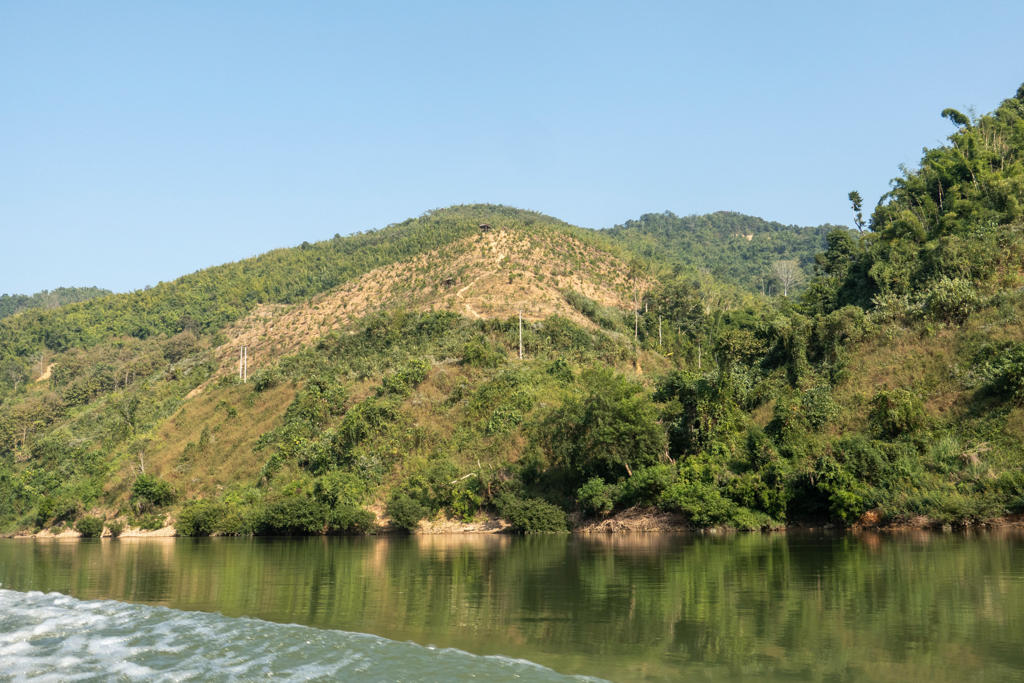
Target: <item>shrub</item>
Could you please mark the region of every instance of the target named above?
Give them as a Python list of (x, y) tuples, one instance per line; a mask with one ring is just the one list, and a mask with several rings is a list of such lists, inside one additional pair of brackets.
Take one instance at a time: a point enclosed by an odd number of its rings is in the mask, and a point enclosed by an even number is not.
[(223, 504), (207, 500), (198, 500), (189, 503), (183, 507), (178, 516), (175, 524), (175, 528), (179, 536), (208, 536), (220, 530), (220, 524), (226, 513), (226, 509)]
[(106, 526), (109, 531), (111, 536), (116, 538), (122, 534), (124, 530), (125, 526), (124, 522), (119, 520), (115, 520), (106, 524)]
[(849, 523), (861, 516), (869, 506), (866, 501), (867, 486), (856, 480), (854, 476), (829, 455), (823, 455), (814, 463), (814, 485), (818, 491), (828, 498), (830, 517)]
[(1013, 347), (1003, 354), (988, 368), (987, 372), (996, 391), (1011, 396), (1017, 404), (1024, 404), (1024, 344), (1020, 344)]
[(65, 496), (44, 496), (38, 505), (36, 524), (43, 527), (49, 520), (61, 521), (77, 513), (79, 505), (77, 501)]
[(279, 384), (283, 378), (279, 369), (275, 365), (259, 370), (252, 379), (253, 388), (257, 392), (263, 392), (273, 388)]
[(417, 501), (404, 492), (395, 492), (388, 500), (386, 506), (386, 513), (393, 523), (400, 528), (410, 531), (416, 528), (420, 520), (427, 516), (429, 510)]
[(496, 501), (496, 506), (500, 515), (512, 525), (513, 529), (521, 533), (563, 532), (568, 530), (568, 520), (564, 511), (556, 506), (539, 499), (528, 499), (522, 500), (506, 494)]
[(75, 529), (84, 536), (89, 537), (98, 536), (102, 534), (104, 523), (102, 518), (94, 516), (84, 516), (75, 522)]
[(298, 535), (319, 534), (324, 532), (327, 526), (327, 509), (317, 501), (304, 496), (296, 496), (272, 503), (266, 506), (259, 522), (258, 532), (263, 534), (278, 535)]
[(314, 485), (313, 495), (320, 502), (332, 509), (340, 505), (357, 506), (361, 503), (366, 492), (366, 487), (363, 481), (353, 473), (339, 470), (334, 470), (317, 479)]
[(508, 358), (506, 353), (492, 347), (486, 338), (481, 335), (467, 343), (463, 350), (463, 359), (466, 364), (476, 367), (487, 368), (495, 368), (507, 362)]
[(129, 502), (137, 508), (140, 512), (151, 507), (159, 507), (172, 503), (174, 498), (174, 491), (170, 483), (151, 475), (141, 474), (132, 485), (132, 491)]
[(376, 515), (370, 511), (355, 505), (340, 505), (326, 514), (326, 529), (330, 532), (359, 533), (367, 533), (375, 529)]
[(660, 498), (659, 507), (667, 511), (681, 512), (688, 517), (698, 526), (706, 527), (729, 524), (732, 520), (737, 507), (735, 502), (722, 496), (717, 488), (703, 482), (679, 482), (667, 488)]
[(839, 412), (838, 406), (833, 399), (830, 388), (826, 385), (817, 385), (803, 394), (800, 402), (806, 420), (813, 429), (820, 430), (836, 419)]
[(970, 281), (959, 278), (951, 279), (944, 277), (927, 288), (925, 302), (925, 310), (935, 319), (959, 325), (964, 323), (972, 313), (980, 308), (982, 303), (976, 289)]
[(869, 420), (872, 430), (877, 437), (892, 439), (902, 435), (912, 433), (924, 426), (925, 416), (921, 399), (914, 393), (900, 389), (879, 392), (872, 400)]
[(594, 477), (576, 491), (577, 502), (584, 511), (592, 514), (607, 513), (613, 508), (617, 492), (617, 487), (607, 484), (601, 477)]
[(378, 396), (393, 395), (404, 397), (409, 395), (414, 387), (425, 379), (431, 367), (429, 363), (423, 360), (415, 359), (398, 368), (393, 374), (385, 376), (377, 392)]
[(673, 468), (665, 464), (654, 465), (654, 466), (638, 468), (621, 486), (621, 491), (618, 502), (624, 506), (644, 505), (651, 506), (655, 505), (664, 491), (668, 488), (674, 478), (675, 472)]

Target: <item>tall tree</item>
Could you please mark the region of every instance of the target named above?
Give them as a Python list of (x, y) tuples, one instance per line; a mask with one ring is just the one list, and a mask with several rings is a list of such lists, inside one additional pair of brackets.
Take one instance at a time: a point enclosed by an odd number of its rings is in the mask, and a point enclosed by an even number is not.
[(851, 191), (848, 196), (848, 198), (851, 202), (853, 210), (855, 214), (854, 222), (859, 232), (863, 232), (863, 228), (865, 224), (862, 213), (862, 198), (858, 191)]
[(796, 260), (780, 260), (773, 262), (771, 267), (772, 275), (776, 278), (784, 290), (784, 296), (788, 296), (789, 289), (794, 287), (803, 281), (803, 272)]

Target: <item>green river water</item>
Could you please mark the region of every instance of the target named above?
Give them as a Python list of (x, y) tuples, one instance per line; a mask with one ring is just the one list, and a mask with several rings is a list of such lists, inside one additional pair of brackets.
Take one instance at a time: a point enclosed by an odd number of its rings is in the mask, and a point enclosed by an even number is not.
[[(264, 665), (284, 671), (300, 666), (309, 629), (276, 632), (279, 623), (382, 637), (362, 659), (377, 663), (373, 680), (443, 680), (448, 665), (452, 680), (500, 677), (483, 669), (463, 675), (461, 665), (445, 662), (395, 664), (409, 652), (416, 657), (447, 649), (502, 658), (470, 658), (488, 665), (522, 659), (554, 670), (535, 677), (580, 675), (615, 681), (1024, 681), (1024, 530), (933, 532), (850, 533), (556, 535), (527, 537), (493, 535), (333, 538), (0, 540), (0, 611), (11, 615), (0, 631), (22, 634), (0, 642), (0, 655), (31, 680), (34, 666), (57, 667), (62, 651), (68, 672), (86, 666), (87, 655), (69, 655), (67, 637), (87, 638), (75, 652), (88, 653), (109, 634), (131, 633), (135, 618), (159, 632), (161, 620), (183, 618), (178, 611), (213, 613), (206, 622), (176, 626), (186, 639), (196, 628), (210, 629), (205, 641), (236, 633), (260, 654), (263, 640), (300, 643), (285, 658)], [(91, 636), (61, 616), (66, 609), (103, 613)], [(117, 655), (138, 665), (173, 667), (174, 647), (168, 646), (166, 658), (154, 663)], [(313, 676), (357, 680), (335, 668)], [(71, 603), (31, 592), (59, 592), (78, 600)], [(123, 612), (138, 605), (163, 606), (172, 610)], [(348, 644), (308, 645), (337, 653)], [(509, 679), (534, 677), (528, 672), (509, 673)], [(40, 627), (56, 635), (38, 641)], [(247, 673), (222, 680), (246, 680), (255, 673)], [(98, 602), (104, 599), (137, 604), (129, 606)]]

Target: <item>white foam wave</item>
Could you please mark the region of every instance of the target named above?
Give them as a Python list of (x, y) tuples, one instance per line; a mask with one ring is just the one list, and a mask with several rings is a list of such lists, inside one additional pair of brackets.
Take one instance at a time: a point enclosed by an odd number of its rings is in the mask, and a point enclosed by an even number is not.
[(459, 650), (430, 648), (364, 634), (322, 630), (296, 625), (283, 625), (258, 620), (107, 601), (82, 601), (57, 593), (22, 592), (0, 589), (0, 680), (44, 682), (53, 681), (245, 681), (258, 680), (313, 681), (319, 680), (424, 682), (429, 681), (567, 681), (596, 680), (565, 676), (530, 662), (492, 656), (477, 656)]

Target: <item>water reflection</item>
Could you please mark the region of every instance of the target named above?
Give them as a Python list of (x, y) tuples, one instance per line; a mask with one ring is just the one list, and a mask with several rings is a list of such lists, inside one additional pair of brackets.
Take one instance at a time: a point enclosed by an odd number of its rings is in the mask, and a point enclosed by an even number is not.
[(7, 588), (64, 592), (86, 600), (108, 598), (378, 634), (395, 639), (529, 659), (567, 673), (587, 673), (617, 680), (671, 680), (693, 675), (712, 680), (769, 680), (812, 679), (941, 681), (986, 678), (1024, 681), (1024, 660), (1019, 643), (1024, 631), (1024, 537), (1018, 530), (977, 533), (814, 533), (702, 535), (664, 534), (513, 537), (500, 535), (426, 536), (403, 538), (0, 540), (0, 582)]

